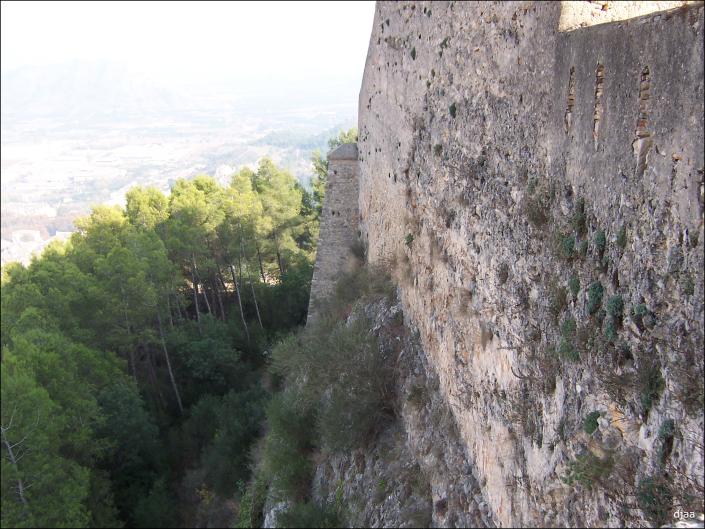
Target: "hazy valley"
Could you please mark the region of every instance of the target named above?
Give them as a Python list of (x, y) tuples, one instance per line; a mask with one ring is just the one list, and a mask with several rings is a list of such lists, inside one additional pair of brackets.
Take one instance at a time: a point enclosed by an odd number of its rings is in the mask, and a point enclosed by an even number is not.
[(355, 125), (356, 101), (352, 96), (348, 102), (331, 95), (347, 87), (322, 87), (322, 94), (305, 94), (295, 86), (279, 87), (266, 86), (171, 89), (147, 81), (114, 64), (85, 63), (70, 69), (56, 68), (43, 71), (27, 68), (2, 77), (2, 263), (17, 260), (27, 262), (33, 253), (46, 245), (54, 237), (62, 238), (73, 229), (73, 219), (89, 212), (91, 205), (101, 203), (122, 204), (126, 190), (135, 185), (154, 186), (165, 192), (176, 179), (209, 173), (223, 184), (241, 165), (253, 166), (264, 155), (289, 170), (306, 186), (311, 176), (311, 155), (315, 148), (325, 152), (327, 139), (342, 129)]

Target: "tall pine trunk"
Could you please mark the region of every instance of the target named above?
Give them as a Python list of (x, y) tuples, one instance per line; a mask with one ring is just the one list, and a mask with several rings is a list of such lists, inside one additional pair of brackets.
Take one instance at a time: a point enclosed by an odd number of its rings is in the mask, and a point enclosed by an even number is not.
[(254, 242), (255, 242), (256, 251), (262, 280), (263, 283), (266, 283), (266, 280), (264, 272), (263, 267), (262, 259), (257, 239), (255, 234)]
[(182, 307), (181, 299), (178, 293), (174, 290), (173, 294), (176, 302), (177, 312), (179, 317), (179, 321), (183, 322), (187, 319), (185, 315), (185, 310), (183, 306)]
[[(222, 321), (226, 320), (225, 310), (223, 304), (219, 286), (216, 277), (214, 277), (210, 280), (216, 294), (216, 297), (220, 311)], [(220, 270), (218, 268), (218, 274), (220, 274)]]
[(209, 314), (214, 315), (214, 314), (211, 303), (208, 296), (206, 287), (205, 283), (201, 283), (203, 296), (206, 304), (207, 310)]
[[(205, 284), (203, 284), (203, 295), (207, 308), (209, 314), (213, 314), (211, 307), (206, 291)], [(196, 279), (198, 279), (199, 283), (201, 283), (195, 259), (195, 257), (192, 253), (192, 258), (193, 268)]]
[[(217, 269), (218, 275), (217, 277), (218, 283), (222, 289), (225, 299), (226, 304), (227, 302), (227, 297), (228, 291), (222, 271), (218, 265)], [(226, 318), (226, 314), (227, 313), (223, 312), (223, 319), (225, 322)], [(223, 306), (226, 306), (224, 302)]]
[(121, 287), (123, 310), (126, 328), (126, 331), (128, 335), (128, 354), (130, 367), (133, 379), (135, 383), (137, 383), (136, 368), (134, 353), (134, 345), (132, 342), (132, 334), (130, 328), (130, 324), (127, 309), (127, 304), (124, 295), (124, 289)]
[(245, 319), (244, 314), (241, 298), (240, 286), (236, 278), (234, 267), (232, 263), (229, 265), (235, 289), (239, 307), (242, 322), (245, 330), (248, 344), (250, 340), (249, 329)]
[(280, 280), (284, 273), (284, 267), (279, 248), (277, 235), (275, 234), (274, 238), (275, 248), (280, 275)]
[(170, 300), (170, 295), (167, 291), (166, 300), (168, 313), (170, 326), (173, 330), (174, 324), (173, 320), (172, 311)]
[(192, 267), (191, 271), (193, 288), (192, 290), (193, 292), (195, 311), (196, 309), (197, 321), (200, 332), (201, 325), (201, 321), (199, 308), (198, 301), (198, 283), (197, 283), (194, 269)]
[(248, 272), (248, 281), (251, 288), (251, 290), (253, 298), (257, 316), (260, 327), (263, 329), (263, 326), (261, 317), (255, 292), (251, 278)]
[[(18, 467), (18, 458), (14, 453), (13, 448), (23, 443), (25, 439), (13, 444), (10, 443), (6, 435), (6, 431), (10, 429), (12, 425), (12, 420), (14, 417), (14, 412), (13, 415), (8, 426), (4, 426), (0, 427), (0, 431), (2, 435), (2, 441), (7, 450), (10, 462), (17, 472), (18, 476), (20, 473)], [(28, 504), (25, 494), (26, 487), (22, 479), (18, 477), (17, 482), (17, 490), (19, 498), (22, 503), (25, 515)], [(19, 447), (20, 451), (22, 450), (22, 446)], [(19, 456), (21, 459), (21, 454)]]
[[(253, 285), (249, 263), (244, 244), (244, 237), (241, 223), (239, 221), (238, 224), (240, 235), (240, 245), (239, 243), (240, 257), (239, 262), (241, 267), (241, 260), (244, 259), (247, 269), (248, 280), (250, 287), (256, 311), (257, 318), (261, 329), (263, 329), (263, 325), (255, 292)], [(255, 243), (259, 257), (259, 252), (257, 242), (255, 236)], [(260, 270), (261, 268), (261, 259), (260, 261)], [(264, 277), (262, 273), (263, 280), (264, 282)]]
[(141, 348), (142, 346), (146, 352), (147, 356), (148, 372), (150, 381), (156, 395), (158, 408), (160, 411), (164, 409), (165, 405), (165, 400), (162, 392), (159, 386), (158, 380), (155, 369), (152, 355), (148, 347), (144, 346), (144, 344), (141, 344)]
[(175, 379), (172, 368), (169, 355), (166, 344), (164, 336), (161, 318), (157, 311), (158, 324), (161, 342), (167, 365), (168, 371), (170, 378), (172, 387), (174, 391), (180, 413), (183, 414), (183, 408), (181, 399)]
[(179, 294), (177, 290), (171, 282), (170, 286), (170, 290), (169, 295), (173, 295), (175, 302), (179, 321), (182, 322), (187, 318), (184, 315), (185, 310), (183, 310)]

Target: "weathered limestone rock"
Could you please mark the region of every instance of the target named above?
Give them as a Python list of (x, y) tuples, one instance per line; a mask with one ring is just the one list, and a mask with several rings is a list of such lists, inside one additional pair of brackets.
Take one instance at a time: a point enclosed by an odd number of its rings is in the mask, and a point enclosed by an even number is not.
[(326, 455), (317, 466), (313, 490), (314, 496), (319, 503), (336, 504), (339, 500), (344, 507), (348, 523), (354, 527), (494, 527), (493, 517), (479, 484), (473, 475), (474, 467), (466, 452), (448, 405), (440, 391), (438, 378), (420, 346), (417, 334), (403, 325), (400, 302), (391, 303), (383, 299), (356, 309), (353, 318), (362, 314), (372, 322), (371, 330), (377, 338), (381, 354), (395, 362), (395, 399), (398, 417), (384, 428), (370, 445), (346, 454)]
[(265, 514), (263, 522), (263, 528), (270, 529), (278, 527), (277, 520), (279, 515), (287, 511), (291, 506), (291, 502), (287, 501), (281, 501), (274, 503), (268, 497), (268, 500), (264, 510)]
[[(315, 496), (333, 501), (341, 482), (346, 501), (359, 500), (358, 522), (378, 526), (398, 524), (427, 509), (423, 495), (404, 493), (408, 479), (379, 487), (378, 473), (398, 463), (404, 468), (439, 469), (430, 480), (432, 525), (565, 526), (627, 526), (662, 524), (639, 504), (637, 490), (652, 478), (668, 479), (677, 500), (703, 492), (703, 379), (704, 157), (703, 4), (690, 2), (683, 8), (624, 18), (649, 7), (636, 3), (603, 2), (563, 5), (557, 2), (378, 2), (360, 96), (358, 152), (333, 153), (312, 292), (310, 318), (349, 257), (348, 248), (361, 230), (369, 262), (389, 264), (398, 282), (405, 319), (419, 334), (421, 363), (405, 348), (408, 371), (399, 376), (405, 392), (434, 379), (432, 407), (404, 408), (400, 423), (368, 451), (324, 461), (317, 470)], [(433, 422), (442, 401), (451, 412), (451, 422)], [(604, 470), (575, 476), (576, 462)], [(586, 14), (603, 24), (587, 27), (578, 19)], [(379, 488), (379, 502), (366, 504)]]
[[(702, 385), (703, 304), (703, 122), (703, 4), (566, 32), (560, 31), (561, 3), (379, 2), (377, 7), (359, 102), (360, 226), (370, 261), (393, 263), (406, 317), (419, 329), (423, 348), (440, 379), (440, 390), (450, 406), (469, 457), (476, 467), (488, 514), (502, 526), (569, 525), (613, 526), (645, 522), (634, 500), (637, 484), (667, 467), (703, 487), (703, 410), (694, 387)], [(607, 479), (591, 488), (563, 483), (572, 462), (587, 454), (616, 461)], [(583, 423), (592, 411), (611, 421), (586, 434)]]

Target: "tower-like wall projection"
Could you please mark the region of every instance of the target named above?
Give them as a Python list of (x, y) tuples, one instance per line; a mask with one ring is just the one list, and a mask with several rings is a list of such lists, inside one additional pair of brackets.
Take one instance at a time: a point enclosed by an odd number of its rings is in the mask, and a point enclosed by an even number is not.
[(307, 324), (316, 318), (321, 303), (332, 291), (335, 283), (341, 273), (348, 269), (354, 259), (350, 249), (358, 237), (359, 221), (358, 198), (359, 189), (358, 150), (356, 144), (349, 143), (340, 146), (328, 154), (329, 167), (321, 220), (318, 248), (312, 281)]

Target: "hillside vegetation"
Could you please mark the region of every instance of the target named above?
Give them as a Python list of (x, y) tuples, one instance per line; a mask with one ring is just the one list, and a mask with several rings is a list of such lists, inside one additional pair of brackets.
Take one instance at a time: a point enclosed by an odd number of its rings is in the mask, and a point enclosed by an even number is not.
[(66, 245), (52, 245), (27, 267), (14, 263), (2, 269), (2, 527), (151, 527), (232, 525), (239, 498), (250, 475), (250, 447), (260, 435), (268, 393), (262, 377), (271, 345), (305, 321), (317, 238), (320, 195), (305, 191), (291, 174), (264, 158), (255, 172), (246, 168), (233, 175), (229, 186), (222, 186), (209, 176), (177, 181), (168, 197), (153, 188), (136, 187), (128, 192), (125, 208), (97, 206), (88, 217), (76, 221), (78, 230)]

